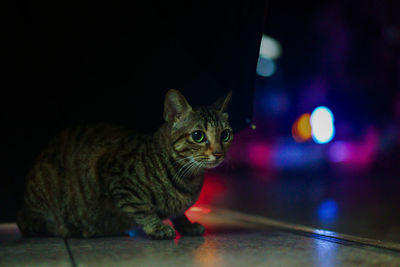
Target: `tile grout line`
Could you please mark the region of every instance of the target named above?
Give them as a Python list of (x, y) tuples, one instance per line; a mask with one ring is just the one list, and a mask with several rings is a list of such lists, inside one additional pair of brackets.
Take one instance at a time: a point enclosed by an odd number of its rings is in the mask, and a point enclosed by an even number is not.
[(70, 260), (73, 267), (77, 267), (77, 265), (71, 251), (70, 247), (66, 238), (62, 239), (64, 240), (64, 243), (66, 247)]

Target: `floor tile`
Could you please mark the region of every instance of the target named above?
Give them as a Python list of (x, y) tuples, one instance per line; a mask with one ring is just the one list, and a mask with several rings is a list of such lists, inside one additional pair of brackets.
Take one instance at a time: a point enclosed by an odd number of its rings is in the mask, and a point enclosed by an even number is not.
[(66, 246), (63, 239), (55, 238), (22, 238), (16, 225), (14, 224), (0, 224), (0, 266), (71, 266), (70, 258), (67, 251)]
[(89, 239), (68, 239), (74, 259), (79, 266), (109, 266), (113, 265), (124, 266), (303, 266), (373, 266), (378, 265), (391, 266), (400, 265), (400, 253), (394, 251), (335, 239), (323, 238), (323, 236), (291, 233), (247, 221), (239, 221), (228, 213), (220, 214), (213, 212), (206, 214), (198, 212), (189, 214), (190, 218), (204, 224), (208, 228), (204, 237), (179, 237), (175, 240), (165, 241), (156, 241), (150, 240), (140, 231), (132, 232), (130, 236), (112, 237)]

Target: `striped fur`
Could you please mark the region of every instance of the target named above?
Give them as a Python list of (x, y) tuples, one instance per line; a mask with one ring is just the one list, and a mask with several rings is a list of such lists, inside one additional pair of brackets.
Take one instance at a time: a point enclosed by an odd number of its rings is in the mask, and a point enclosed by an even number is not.
[[(192, 108), (178, 91), (170, 90), (166, 95), (164, 115), (166, 121), (153, 135), (138, 135), (120, 127), (103, 124), (83, 126), (65, 130), (55, 137), (41, 153), (30, 171), (27, 178), (23, 209), (18, 214), (17, 224), (25, 235), (45, 235), (65, 237), (75, 236), (91, 237), (118, 234), (139, 225), (149, 237), (155, 239), (172, 239), (175, 235), (175, 229), (162, 223), (162, 219), (171, 218), (176, 230), (185, 235), (201, 235), (204, 231), (204, 227), (197, 223), (191, 223), (183, 213), (197, 200), (203, 183), (203, 173), (205, 169), (214, 167), (221, 163), (232, 140), (225, 142), (221, 139), (221, 132), (228, 129), (231, 133), (226, 108), (230, 95), (218, 106)], [(191, 134), (196, 130), (204, 131), (208, 140), (199, 144), (194, 141)], [(214, 155), (222, 155), (219, 159)]]

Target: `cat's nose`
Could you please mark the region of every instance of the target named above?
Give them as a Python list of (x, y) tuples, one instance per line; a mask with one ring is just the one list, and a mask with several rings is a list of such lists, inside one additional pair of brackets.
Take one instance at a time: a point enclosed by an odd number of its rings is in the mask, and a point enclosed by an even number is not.
[(216, 159), (220, 159), (222, 157), (222, 153), (220, 152), (213, 152), (212, 154), (214, 155)]

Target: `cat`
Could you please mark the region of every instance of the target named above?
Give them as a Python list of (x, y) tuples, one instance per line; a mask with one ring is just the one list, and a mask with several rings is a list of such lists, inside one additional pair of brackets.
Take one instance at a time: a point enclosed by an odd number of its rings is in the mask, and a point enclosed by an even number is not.
[[(167, 92), (164, 102), (164, 124), (152, 135), (139, 135), (121, 127), (105, 124), (89, 125), (66, 129), (53, 139), (37, 158), (27, 177), (23, 205), (17, 216), (17, 224), (24, 235), (30, 236), (87, 237), (106, 236), (120, 234), (136, 226), (140, 227), (150, 239), (174, 239), (177, 230), (182, 235), (196, 236), (204, 234), (205, 229), (201, 224), (190, 222), (184, 212), (195, 203), (202, 188), (205, 170), (217, 166), (222, 162), (233, 139), (233, 132), (228, 120), (227, 108), (232, 92), (211, 106), (192, 107), (178, 90), (172, 89)], [(171, 218), (174, 227), (163, 223), (162, 219)]]

